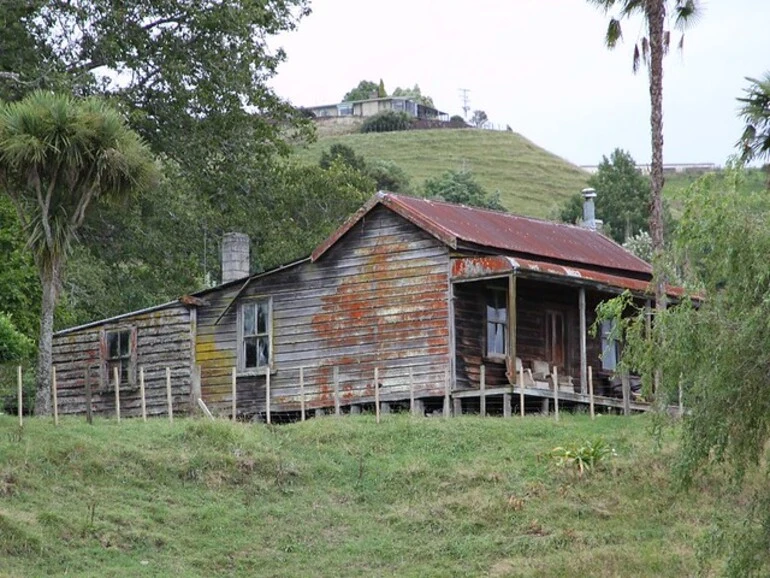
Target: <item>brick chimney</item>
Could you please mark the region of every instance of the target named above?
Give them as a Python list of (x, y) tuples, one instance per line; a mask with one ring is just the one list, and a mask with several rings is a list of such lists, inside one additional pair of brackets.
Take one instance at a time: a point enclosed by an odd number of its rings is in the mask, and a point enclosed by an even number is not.
[(250, 272), (250, 255), (249, 238), (247, 234), (233, 232), (223, 234), (222, 245), (222, 277), (221, 282), (226, 283), (249, 276)]

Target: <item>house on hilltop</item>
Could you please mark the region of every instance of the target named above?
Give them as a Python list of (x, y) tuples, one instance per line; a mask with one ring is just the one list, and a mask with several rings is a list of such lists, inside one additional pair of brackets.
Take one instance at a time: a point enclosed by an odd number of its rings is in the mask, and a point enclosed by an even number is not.
[(628, 289), (643, 304), (650, 306), (652, 267), (595, 230), (441, 202), (379, 192), (305, 259), (249, 277), (248, 240), (236, 233), (224, 239), (223, 284), (165, 304), (57, 332), (54, 337), (53, 358), (57, 369), (60, 413), (84, 413), (88, 390), (94, 412), (114, 413), (114, 375), (118, 376), (122, 412), (137, 415), (140, 406), (139, 383), (143, 375), (149, 414), (166, 412), (166, 379), (171, 384), (174, 411), (191, 411), (199, 398), (214, 412), (228, 413), (232, 406), (232, 384), (235, 379), (237, 413), (245, 417), (313, 410), (357, 411), (374, 402), (376, 370), (381, 401), (395, 405), (413, 399), (422, 412), (448, 406), (451, 398), (456, 411), (478, 404), (483, 366), (485, 395), (498, 396), (508, 413), (519, 376), (526, 376), (526, 406), (537, 410), (548, 393), (551, 371), (556, 367), (561, 398), (578, 402), (586, 400), (588, 367), (592, 368), (598, 393), (614, 369), (616, 346), (605, 332), (595, 337), (588, 333), (597, 303)]
[(415, 100), (405, 97), (390, 96), (386, 97), (344, 102), (335, 104), (315, 106), (304, 109), (310, 112), (318, 118), (339, 117), (369, 117), (385, 111), (403, 112), (413, 118), (428, 120), (434, 120), (449, 121), (449, 115), (446, 113), (420, 103)]

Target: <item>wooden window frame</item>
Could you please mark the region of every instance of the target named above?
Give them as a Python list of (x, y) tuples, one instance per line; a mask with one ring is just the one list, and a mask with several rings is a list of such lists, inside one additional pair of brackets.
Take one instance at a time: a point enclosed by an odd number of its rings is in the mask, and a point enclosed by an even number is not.
[[(114, 390), (113, 368), (118, 361), (121, 365), (121, 369), (119, 371), (121, 388), (133, 388), (137, 387), (137, 327), (128, 325), (126, 326), (120, 326), (107, 329), (102, 329), (100, 333), (102, 378), (102, 388), (106, 390)], [(109, 335), (127, 333), (129, 350), (128, 355), (113, 357), (110, 356), (109, 345)], [(122, 370), (123, 363), (127, 363), (126, 380), (123, 379), (124, 374)]]
[[(487, 285), (484, 304), (485, 309), (484, 314), (484, 358), (498, 361), (503, 361), (508, 357), (510, 347), (509, 340), (510, 339), (509, 332), (508, 291), (506, 287), (488, 286)], [(490, 351), (489, 332), (490, 324), (499, 325), (503, 327), (503, 352), (494, 351)], [(489, 316), (490, 303), (493, 295), (502, 297), (495, 298), (494, 303), (496, 306), (502, 303), (504, 313), (497, 319), (491, 320)], [(501, 307), (497, 306), (493, 308), (499, 311)]]
[[(238, 305), (237, 312), (237, 353), (236, 357), (237, 373), (240, 376), (248, 376), (263, 375), (269, 370), (272, 374), (275, 370), (274, 363), (273, 336), (273, 301), (272, 296), (262, 296), (252, 297), (243, 301)], [(266, 302), (268, 311), (267, 330), (266, 334), (257, 332), (248, 336), (244, 335), (244, 311), (245, 307), (255, 307), (262, 302)], [(244, 344), (245, 337), (254, 337), (258, 338), (266, 335), (268, 344), (268, 355), (267, 364), (251, 368), (246, 368), (246, 358)], [(255, 316), (255, 332), (257, 330)]]

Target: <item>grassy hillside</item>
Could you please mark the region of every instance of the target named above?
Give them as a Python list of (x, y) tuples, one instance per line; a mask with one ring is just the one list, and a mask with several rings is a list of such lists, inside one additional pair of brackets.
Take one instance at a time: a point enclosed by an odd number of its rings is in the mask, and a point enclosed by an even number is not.
[(367, 159), (379, 159), (392, 161), (404, 169), (411, 179), (413, 186), (420, 187), (426, 178), (435, 177), (449, 169), (470, 169), (489, 192), (499, 191), (504, 205), (513, 212), (533, 216), (544, 217), (568, 196), (585, 188), (588, 175), (577, 167), (539, 147), (517, 133), (472, 129), (440, 129), (397, 132), (319, 136), (318, 141), (297, 153), (301, 160), (316, 163), (322, 152), (334, 143), (345, 143)]
[[(543, 417), (504, 420), (497, 418), (416, 419), (391, 414), (378, 427), (371, 416), (320, 419), (274, 428), (187, 419), (170, 425), (164, 420), (98, 421), (91, 427), (68, 418), (56, 429), (50, 421), (30, 420), (20, 432), (11, 416), (0, 417), (0, 576), (74, 575), (79, 576), (209, 576), (221, 574), (252, 576), (681, 576), (695, 574), (698, 541), (720, 499), (717, 482), (703, 482), (695, 493), (676, 494), (666, 474), (673, 447), (670, 429), (660, 450), (651, 436), (649, 417), (600, 416), (594, 423), (585, 416), (564, 415), (559, 423)], [(618, 455), (606, 467), (582, 478), (554, 463), (546, 454), (555, 446), (601, 437), (614, 447)]]

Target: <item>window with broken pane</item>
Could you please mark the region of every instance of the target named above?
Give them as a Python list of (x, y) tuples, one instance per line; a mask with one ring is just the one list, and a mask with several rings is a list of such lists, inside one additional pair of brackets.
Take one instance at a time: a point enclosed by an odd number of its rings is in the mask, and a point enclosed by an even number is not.
[(120, 385), (129, 385), (131, 382), (131, 370), (132, 356), (131, 329), (114, 331), (108, 331), (105, 336), (106, 342), (106, 363), (108, 372), (107, 379), (108, 383), (114, 383), (114, 378), (115, 368), (118, 372)]
[(270, 299), (261, 299), (242, 304), (242, 349), (241, 353), (242, 369), (247, 370), (263, 368), (270, 366)]

